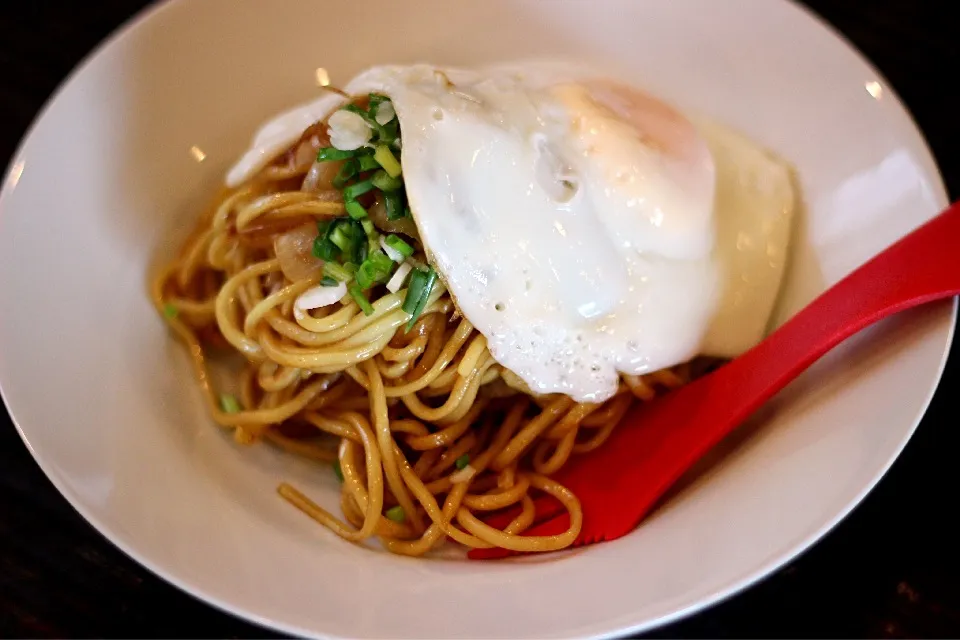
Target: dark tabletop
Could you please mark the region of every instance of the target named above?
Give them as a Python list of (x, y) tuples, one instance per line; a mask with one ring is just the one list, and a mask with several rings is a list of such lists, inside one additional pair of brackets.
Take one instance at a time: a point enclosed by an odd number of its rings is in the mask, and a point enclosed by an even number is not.
[[(656, 631), (656, 637), (960, 637), (960, 538), (956, 521), (958, 482), (950, 468), (960, 453), (960, 400), (949, 399), (960, 379), (960, 355), (955, 348), (940, 388), (915, 436), (887, 476), (856, 511), (815, 547), (780, 572), (743, 593), (692, 618)], [(43, 476), (4, 413), (0, 410), (0, 635), (27, 637), (153, 637), (262, 637), (270, 634), (211, 608), (166, 584), (126, 557), (81, 519)], [(807, 4), (833, 24), (870, 58), (897, 90), (927, 136), (954, 199), (960, 192), (960, 46), (951, 3), (932, 0), (807, 0)], [(59, 82), (107, 34), (148, 2), (144, 0), (7, 0), (0, 7), (0, 162), (6, 162), (32, 119)], [(0, 268), (10, 268), (0, 255)]]

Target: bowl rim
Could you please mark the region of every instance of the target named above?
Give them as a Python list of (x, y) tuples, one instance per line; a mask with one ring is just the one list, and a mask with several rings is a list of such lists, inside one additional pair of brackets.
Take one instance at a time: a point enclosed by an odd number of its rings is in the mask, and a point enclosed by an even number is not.
[[(751, 573), (690, 605), (651, 619), (587, 636), (591, 638), (615, 638), (653, 630), (689, 617), (730, 599), (799, 558), (853, 512), (874, 489), (904, 450), (924, 417), (941, 382), (955, 336), (960, 308), (960, 297), (950, 299), (950, 324), (944, 335), (943, 351), (937, 366), (935, 379), (909, 427), (875, 476), (832, 518), (815, 531), (770, 559)], [(271, 630), (303, 637), (340, 638), (331, 634), (318, 634), (312, 630), (261, 615), (248, 608), (234, 605), (164, 568), (123, 539), (77, 496), (59, 472), (37, 454), (25, 430), (14, 415), (0, 379), (0, 398), (10, 421), (41, 471), (73, 509), (108, 542), (137, 564), (183, 593), (232, 617)], [(189, 0), (161, 0), (144, 7), (122, 22), (80, 59), (46, 99), (25, 130), (7, 163), (0, 182), (0, 209), (10, 190), (10, 178), (36, 130), (54, 104), (97, 57), (117, 42), (134, 37), (143, 25), (163, 13), (187, 4)], [(893, 85), (847, 37), (818, 13), (798, 0), (780, 0), (796, 9), (814, 24), (841, 43), (882, 85), (913, 129), (919, 146), (932, 162), (931, 187), (936, 197), (944, 203), (950, 201), (940, 166), (923, 131)]]

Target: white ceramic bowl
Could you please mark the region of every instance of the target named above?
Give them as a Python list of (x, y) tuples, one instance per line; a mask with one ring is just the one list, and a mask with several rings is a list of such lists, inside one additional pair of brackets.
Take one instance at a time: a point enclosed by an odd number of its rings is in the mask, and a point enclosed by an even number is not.
[(888, 85), (850, 47), (804, 11), (782, 0), (565, 1), (499, 0), (460, 2), (203, 0), (173, 2), (146, 13), (97, 50), (71, 77), (40, 116), (13, 161), (0, 200), (0, 383), (9, 409), (40, 466), (79, 512), (129, 555), (171, 582), (221, 608), (290, 633), (335, 637), (587, 637), (638, 631), (690, 613), (755, 581), (811, 544), (850, 510), (878, 480), (911, 435), (938, 380), (953, 331), (953, 305), (942, 304), (897, 318), (841, 347), (774, 401), (678, 494), (633, 534), (616, 542), (534, 560), (495, 563), (401, 558), (343, 543), (279, 500), (274, 492), (279, 479), (290, 479), (335, 505), (333, 474), (259, 446), (240, 450), (206, 417), (183, 351), (156, 317), (145, 295), (148, 270), (190, 223), (263, 118), (316, 94), (315, 68), (326, 67), (336, 83), (371, 63), (423, 61), (466, 65), (529, 55), (562, 54), (598, 63), (685, 108), (699, 110), (744, 131), (796, 164), (806, 202), (780, 312), (783, 318), (871, 255), (945, 206), (945, 191), (924, 141)]

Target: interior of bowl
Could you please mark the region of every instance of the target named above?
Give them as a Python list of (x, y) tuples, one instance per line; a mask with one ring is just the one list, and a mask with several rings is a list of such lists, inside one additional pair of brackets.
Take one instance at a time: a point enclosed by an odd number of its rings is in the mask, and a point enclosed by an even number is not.
[[(952, 305), (930, 307), (883, 324), (837, 349), (769, 405), (715, 454), (636, 532), (622, 540), (563, 554), (499, 563), (467, 562), (450, 553), (432, 561), (402, 558), (344, 543), (278, 499), (274, 489), (287, 479), (335, 511), (338, 492), (332, 471), (261, 446), (239, 447), (207, 417), (185, 353), (155, 314), (145, 292), (151, 269), (172, 252), (259, 124), (270, 115), (317, 95), (315, 70), (323, 66), (336, 84), (371, 64), (425, 61), (465, 65), (556, 54), (595, 64), (678, 105), (738, 128), (795, 165), (804, 201), (777, 318), (783, 319), (888, 243), (936, 213), (945, 203), (944, 189), (922, 138), (884, 80), (822, 25), (790, 3), (765, 0), (683, 0), (667, 3), (498, 0), (482, 3), (419, 2), (399, 8), (386, 0), (346, 3), (207, 0), (163, 5), (107, 43), (56, 95), (14, 159), (0, 202), (0, 296), (0, 385), (11, 413), (43, 469), (80, 512), (126, 552), (171, 581), (217, 605), (262, 623), (301, 634), (352, 637), (584, 637), (643, 628), (696, 609), (748, 583), (793, 556), (836, 522), (871, 488), (909, 438), (938, 380), (952, 326)], [(33, 265), (29, 278), (10, 265)], [(879, 82), (879, 98), (864, 88)], [(896, 394), (896, 404), (875, 401)]]

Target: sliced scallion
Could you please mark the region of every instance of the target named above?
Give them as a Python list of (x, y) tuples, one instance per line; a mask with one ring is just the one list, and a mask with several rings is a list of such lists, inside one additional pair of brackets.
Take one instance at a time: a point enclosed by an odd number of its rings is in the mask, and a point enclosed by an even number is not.
[(462, 470), (470, 464), (470, 458), (469, 454), (464, 454), (457, 458), (455, 462), (455, 466), (458, 470)]
[(406, 326), (407, 332), (411, 329), (425, 308), (431, 292), (437, 280), (437, 275), (434, 269), (428, 267), (424, 269), (415, 269), (411, 277), (407, 295), (401, 308), (411, 316)]
[(380, 163), (377, 161), (373, 155), (366, 155), (358, 158), (358, 164), (360, 171), (370, 171), (381, 167)]
[(222, 394), (220, 397), (220, 402), (221, 410), (225, 413), (230, 414), (239, 413), (242, 409), (240, 403), (234, 395), (230, 394)]
[(344, 189), (343, 192), (344, 200), (347, 201), (356, 200), (359, 196), (372, 190), (375, 186), (371, 180), (365, 180), (349, 186)]
[[(323, 287), (333, 287), (339, 285), (340, 281), (328, 275), (324, 275), (320, 283)], [(328, 264), (334, 264), (332, 263), (325, 263)]]
[(314, 257), (327, 261), (334, 260), (340, 250), (329, 240), (323, 236), (319, 236), (315, 239), (312, 254), (313, 252)]
[(342, 251), (348, 254), (353, 251), (354, 241), (347, 230), (345, 225), (337, 225), (329, 237), (329, 241)]
[(166, 303), (163, 307), (163, 314), (166, 318), (171, 319), (176, 318), (178, 314), (178, 308), (171, 303)]
[(341, 150), (334, 147), (329, 147), (325, 148), (322, 148), (318, 151), (317, 162), (342, 160), (351, 158), (355, 156), (357, 152), (354, 150)]
[(403, 180), (398, 177), (392, 177), (384, 170), (379, 170), (372, 176), (370, 180), (375, 187), (385, 192), (393, 192), (398, 190), (403, 187)]
[(341, 466), (339, 460), (336, 460), (333, 464), (333, 471), (339, 482), (343, 483), (344, 478)]
[(404, 510), (402, 506), (398, 505), (393, 507), (392, 507), (385, 512), (385, 517), (390, 520), (399, 523), (403, 523), (406, 519), (406, 515)]
[(385, 238), (385, 242), (388, 246), (404, 256), (405, 257), (409, 257), (413, 255), (414, 251), (413, 247), (398, 236), (394, 234), (390, 234)]
[(403, 311), (412, 315), (423, 293), (427, 278), (426, 270), (422, 269), (414, 269), (411, 273), (407, 293), (402, 306)]
[(402, 169), (400, 164), (390, 149), (388, 145), (384, 144), (379, 144), (376, 148), (373, 157), (390, 177), (397, 178), (401, 175)]
[(349, 281), (353, 277), (353, 273), (345, 267), (345, 266), (333, 261), (324, 262), (323, 269), (324, 276), (334, 279), (336, 283)]
[(402, 191), (395, 191), (393, 192), (385, 192), (384, 196), (387, 218), (389, 220), (396, 220), (404, 217), (404, 196)]
[(347, 200), (345, 203), (345, 210), (350, 217), (354, 219), (362, 219), (367, 217), (367, 211), (360, 203), (354, 200)]
[(372, 221), (368, 218), (361, 221), (361, 225), (365, 233), (368, 238), (376, 234), (376, 230)]
[[(357, 282), (353, 282), (348, 287), (348, 292), (366, 316), (374, 314), (374, 309), (365, 295)], [(358, 276), (360, 272), (358, 269)]]

